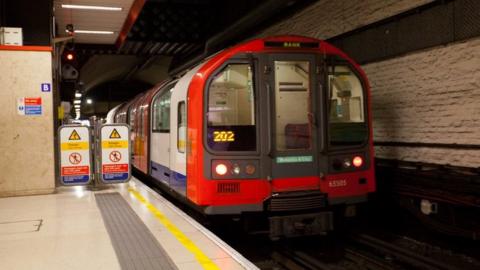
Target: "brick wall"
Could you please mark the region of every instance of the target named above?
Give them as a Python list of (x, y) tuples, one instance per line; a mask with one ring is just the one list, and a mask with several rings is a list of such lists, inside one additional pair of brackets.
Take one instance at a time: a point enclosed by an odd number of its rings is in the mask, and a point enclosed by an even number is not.
[(334, 0), (320, 0), (309, 7), (285, 20), (274, 25), (261, 32), (258, 36), (265, 36), (283, 34), (292, 34), (303, 35), (323, 39), (327, 39), (332, 37), (378, 21), (433, 1), (434, 0)]
[[(459, 144), (480, 144), (480, 37), (462, 42), (411, 53), (403, 56), (363, 66), (371, 82), (373, 99), (374, 139), (378, 141), (387, 141)], [(323, 0), (261, 32), (259, 36), (286, 34), (296, 34), (326, 39), (430, 2), (429, 0), (347, 0), (333, 1)], [(480, 150), (460, 150), (439, 148), (387, 147), (376, 147), (376, 156), (404, 160), (474, 167), (480, 167)]]
[[(374, 129), (374, 139), (379, 141), (422, 142), (426, 143), (465, 144), (480, 144), (480, 37), (466, 41), (413, 53), (400, 57), (363, 66), (369, 78), (372, 90)], [(376, 147), (376, 156), (405, 160), (418, 161), (474, 167), (480, 166), (480, 150), (458, 150), (434, 148), (386, 147)]]

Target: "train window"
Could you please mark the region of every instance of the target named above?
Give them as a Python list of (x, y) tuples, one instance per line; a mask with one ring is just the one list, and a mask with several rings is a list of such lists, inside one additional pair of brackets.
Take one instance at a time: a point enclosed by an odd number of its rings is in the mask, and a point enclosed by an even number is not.
[(156, 98), (153, 103), (153, 111), (152, 130), (155, 132), (163, 132), (167, 133), (170, 132), (170, 102), (171, 92), (168, 90), (161, 95)]
[(186, 148), (186, 109), (185, 102), (183, 101), (178, 104), (177, 125), (178, 130), (177, 131), (177, 148), (179, 152), (184, 153)]
[(131, 128), (134, 129), (135, 120), (134, 117), (135, 111), (133, 107), (133, 105), (129, 108), (128, 113), (129, 123)]
[(278, 151), (299, 150), (306, 150), (310, 149), (312, 144), (311, 128), (311, 100), (310, 77), (310, 61), (274, 61), (275, 75), (275, 110), (276, 114), (275, 121), (276, 121), (275, 130), (276, 148)]
[(350, 67), (342, 65), (330, 66), (328, 77), (330, 102), (329, 111), (329, 138), (331, 145), (351, 145), (364, 143), (368, 136), (368, 131), (365, 121), (364, 108), (365, 104), (364, 91), (362, 84), (358, 76), (352, 71)]
[(207, 126), (207, 142), (210, 149), (217, 151), (256, 151), (256, 146), (255, 96), (254, 89), (252, 67), (250, 64), (229, 64), (214, 77), (209, 86), (208, 91)]
[(144, 129), (143, 131), (144, 127), (144, 111), (143, 107), (140, 107), (139, 114), (139, 126), (138, 124), (139, 128), (139, 136), (143, 137), (144, 135)]

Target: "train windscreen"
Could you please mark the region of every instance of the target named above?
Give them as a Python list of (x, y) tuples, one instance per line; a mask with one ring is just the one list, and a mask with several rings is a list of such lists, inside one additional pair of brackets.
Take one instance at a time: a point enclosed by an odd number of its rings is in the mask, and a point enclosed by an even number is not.
[(366, 122), (365, 109), (365, 104), (364, 90), (361, 82), (357, 75), (353, 72), (349, 66), (338, 65), (340, 66), (329, 66), (328, 85), (330, 101), (329, 108), (329, 137), (330, 145), (335, 146), (342, 146), (363, 144), (368, 139), (368, 130)]
[(256, 140), (255, 105), (255, 100), (252, 69), (251, 64), (229, 64), (213, 78), (208, 90), (207, 127), (207, 143), (211, 150), (218, 151), (255, 151), (257, 146)]

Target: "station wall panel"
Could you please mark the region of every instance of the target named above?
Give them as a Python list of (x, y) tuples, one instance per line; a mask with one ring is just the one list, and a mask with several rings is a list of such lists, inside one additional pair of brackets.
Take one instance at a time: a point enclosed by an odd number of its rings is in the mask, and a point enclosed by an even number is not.
[[(374, 141), (391, 143), (375, 147), (377, 157), (412, 161), (472, 167), (479, 167), (480, 154), (480, 107), (477, 103), (480, 99), (480, 40), (478, 36), (478, 24), (467, 23), (477, 18), (472, 15), (472, 10), (478, 10), (476, 1), (446, 1), (444, 6), (423, 12), (425, 16), (412, 16), (410, 21), (404, 21), (401, 26), (378, 25), (378, 22), (419, 7), (435, 3), (429, 0), (386, 1), (382, 0), (350, 1), (345, 0), (337, 1), (322, 0), (308, 7), (304, 10), (262, 31), (259, 36), (286, 34), (296, 34), (331, 40), (351, 32), (343, 41), (351, 44), (342, 44), (345, 49), (353, 50), (358, 49), (365, 59), (382, 59), (372, 61), (362, 66), (368, 75), (372, 88), (373, 103)], [(446, 40), (436, 40), (440, 35), (426, 36), (414, 36), (424, 20), (426, 27), (445, 32)], [(405, 32), (401, 27), (413, 27), (408, 40), (402, 40), (402, 44), (392, 39), (378, 39), (381, 35)], [(431, 18), (443, 17), (436, 25), (432, 25)], [(420, 47), (413, 43), (423, 41), (432, 43)], [(360, 33), (356, 31), (368, 25), (375, 25)], [(392, 56), (391, 50), (401, 51), (400, 55)], [(450, 29), (462, 29), (450, 33)], [(351, 37), (359, 36), (357, 40)]]
[[(52, 91), (52, 57), (50, 51), (23, 51), (18, 49), (29, 49), (23, 46), (13, 50), (5, 49), (0, 46), (0, 132), (0, 196), (5, 196), (52, 193), (55, 187), (54, 164), (54, 148)], [(34, 98), (41, 98), (41, 115), (19, 115), (18, 110), (18, 99), (27, 97)], [(50, 84), (50, 92), (42, 92), (42, 86), (45, 82)]]

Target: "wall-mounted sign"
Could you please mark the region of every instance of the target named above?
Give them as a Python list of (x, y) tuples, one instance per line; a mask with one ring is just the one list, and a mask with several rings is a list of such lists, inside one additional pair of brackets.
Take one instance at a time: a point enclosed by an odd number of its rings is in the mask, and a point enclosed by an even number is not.
[(17, 101), (17, 113), (20, 115), (41, 115), (42, 113), (42, 98), (40, 97), (25, 97), (23, 98), (19, 98)]
[(42, 83), (41, 86), (41, 91), (44, 92), (51, 92), (51, 84), (49, 83)]

